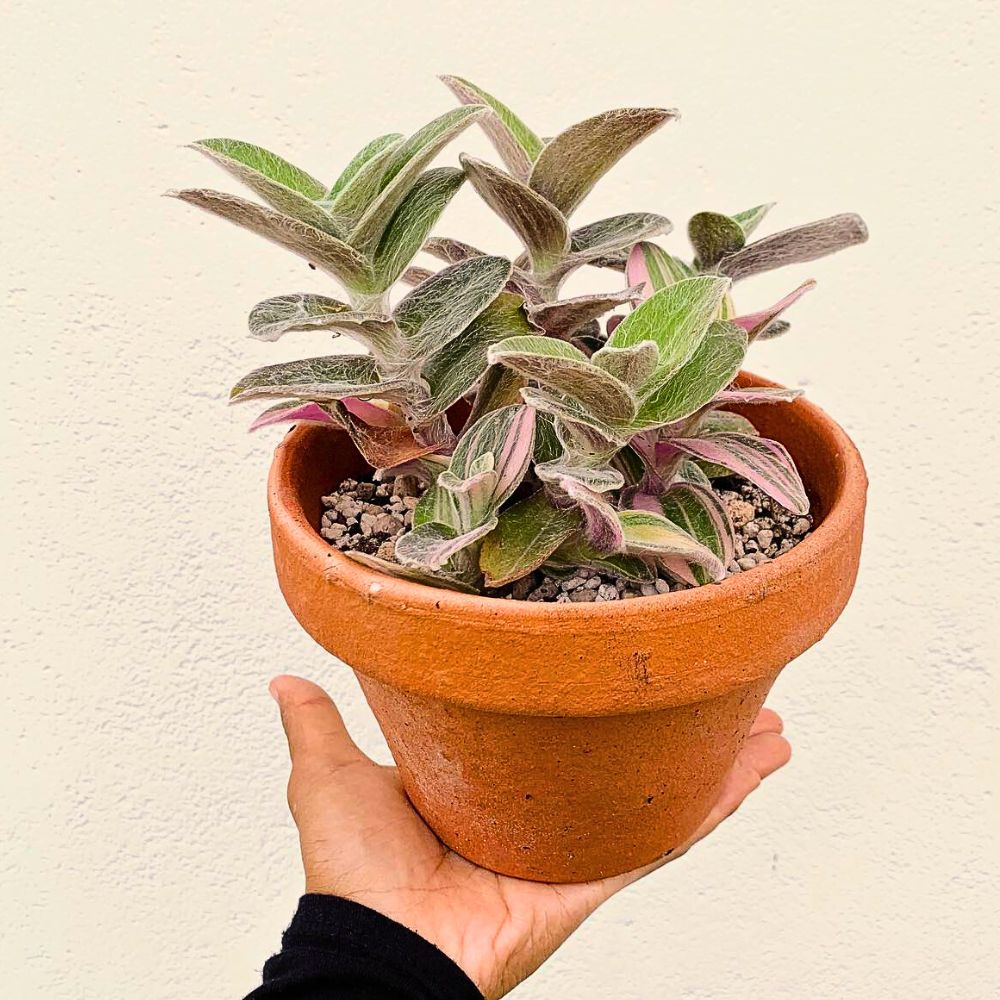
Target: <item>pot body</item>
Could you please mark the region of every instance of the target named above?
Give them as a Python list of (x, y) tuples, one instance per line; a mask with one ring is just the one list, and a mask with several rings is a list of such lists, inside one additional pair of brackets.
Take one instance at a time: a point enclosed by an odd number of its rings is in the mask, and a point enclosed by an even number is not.
[[(746, 410), (762, 433), (788, 446), (804, 478), (819, 523), (810, 536), (781, 558), (723, 582), (689, 591), (601, 604), (540, 604), (469, 596), (383, 576), (349, 560), (318, 536), (322, 497), (344, 478), (364, 475), (367, 468), (345, 434), (318, 426), (299, 426), (287, 435), (276, 454), (268, 485), (276, 570), (284, 596), (299, 621), (322, 646), (355, 668), (415, 807), (446, 844), (475, 863), (505, 874), (549, 882), (580, 882), (632, 870), (681, 846), (704, 819), (770, 688), (783, 666), (826, 633), (848, 600), (856, 576), (862, 536), (866, 481), (861, 459), (845, 433), (817, 407), (802, 400)], [(743, 383), (772, 384), (745, 374)]]

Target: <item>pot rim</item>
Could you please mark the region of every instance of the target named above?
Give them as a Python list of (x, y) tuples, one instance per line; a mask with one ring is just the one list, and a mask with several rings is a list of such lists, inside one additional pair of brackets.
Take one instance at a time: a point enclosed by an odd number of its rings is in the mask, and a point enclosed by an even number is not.
[[(306, 435), (329, 429), (306, 424), (293, 427), (277, 447), (268, 480), (268, 503), (272, 519), (282, 522), (283, 534), (306, 556), (326, 562), (326, 572), (340, 582), (365, 595), (368, 602), (441, 617), (478, 618), (523, 627), (529, 623), (577, 623), (646, 617), (652, 612), (671, 612), (675, 617), (690, 620), (718, 616), (720, 603), (745, 604), (785, 588), (803, 566), (822, 559), (847, 531), (856, 515), (855, 505), (846, 501), (866, 495), (867, 477), (860, 454), (844, 430), (821, 407), (802, 397), (793, 401), (760, 405), (779, 406), (819, 424), (834, 441), (840, 474), (830, 506), (810, 535), (788, 552), (750, 571), (727, 577), (723, 582), (680, 591), (620, 601), (568, 603), (536, 602), (467, 594), (390, 576), (357, 563), (327, 543), (307, 517), (290, 481), (289, 468), (292, 453)], [(764, 387), (780, 387), (779, 383), (742, 371), (738, 383)]]

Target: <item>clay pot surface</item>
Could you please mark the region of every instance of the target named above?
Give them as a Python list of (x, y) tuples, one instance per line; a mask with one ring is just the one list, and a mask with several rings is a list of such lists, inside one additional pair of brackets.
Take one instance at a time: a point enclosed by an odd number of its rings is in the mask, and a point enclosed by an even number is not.
[[(368, 468), (342, 431), (304, 424), (290, 431), (276, 451), (268, 486), (274, 556), (280, 587), (295, 617), (316, 641), (355, 670), (417, 809), (445, 843), (465, 857), (492, 870), (533, 880), (570, 883), (616, 874), (650, 862), (681, 845), (703, 820), (780, 669), (822, 637), (843, 610), (853, 587), (860, 554), (867, 482), (861, 458), (845, 432), (814, 403), (799, 401), (734, 408), (790, 450), (806, 483), (817, 524), (812, 534), (787, 553), (751, 571), (694, 590), (607, 603), (549, 604), (471, 596), (388, 577), (349, 560), (320, 537), (321, 498), (346, 478), (366, 476)], [(740, 384), (775, 385), (745, 373)]]

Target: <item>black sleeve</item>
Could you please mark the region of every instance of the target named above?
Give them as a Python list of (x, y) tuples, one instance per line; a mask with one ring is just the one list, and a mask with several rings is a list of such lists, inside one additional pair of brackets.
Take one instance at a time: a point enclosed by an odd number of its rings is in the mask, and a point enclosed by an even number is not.
[(298, 908), (282, 940), (282, 950), (268, 960), (263, 969), (263, 984), (244, 1000), (431, 1000), (484, 1000), (478, 989), (460, 968), (438, 948), (404, 926), (363, 905), (336, 896), (308, 894), (301, 897)]

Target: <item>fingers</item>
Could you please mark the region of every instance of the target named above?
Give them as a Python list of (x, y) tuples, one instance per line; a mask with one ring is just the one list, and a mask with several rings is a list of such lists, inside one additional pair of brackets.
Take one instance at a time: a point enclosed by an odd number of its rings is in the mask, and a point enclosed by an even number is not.
[(754, 722), (749, 735), (754, 735), (758, 733), (769, 732), (781, 734), (783, 730), (783, 722), (780, 716), (772, 710), (767, 708), (763, 708)]
[(352, 740), (335, 705), (321, 687), (304, 679), (283, 674), (273, 679), (268, 689), (278, 704), (292, 762), (295, 769), (310, 769), (314, 766), (335, 769), (345, 764), (368, 759)]

